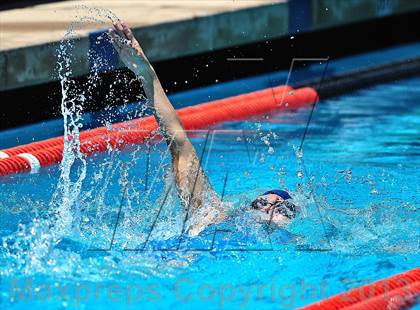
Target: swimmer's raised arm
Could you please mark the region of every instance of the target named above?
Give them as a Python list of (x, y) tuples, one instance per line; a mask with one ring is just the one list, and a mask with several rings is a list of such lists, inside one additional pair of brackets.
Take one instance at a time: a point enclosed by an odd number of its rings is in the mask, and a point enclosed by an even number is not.
[[(188, 232), (192, 235), (196, 235), (207, 226), (222, 221), (226, 216), (226, 211), (219, 198), (212, 189), (202, 169), (199, 159), (193, 146), (188, 138), (177, 113), (168, 99), (154, 70), (137, 40), (134, 37), (132, 32), (125, 23), (118, 21), (110, 31), (112, 42), (126, 66), (131, 70), (142, 80), (145, 93), (153, 109), (154, 115), (169, 147), (172, 157), (175, 181), (182, 204), (187, 212), (187, 217), (195, 220), (189, 225)], [(205, 206), (210, 208), (202, 208)]]
[(153, 112), (167, 143), (170, 147), (172, 155), (178, 156), (185, 152), (190, 154), (194, 149), (188, 139), (178, 115), (169, 100), (153, 68), (137, 40), (135, 38), (130, 28), (123, 22), (118, 21), (113, 24), (114, 28), (109, 31), (111, 36), (113, 45), (117, 50), (122, 60), (128, 68), (132, 71), (142, 80), (144, 90), (149, 101), (153, 108)]

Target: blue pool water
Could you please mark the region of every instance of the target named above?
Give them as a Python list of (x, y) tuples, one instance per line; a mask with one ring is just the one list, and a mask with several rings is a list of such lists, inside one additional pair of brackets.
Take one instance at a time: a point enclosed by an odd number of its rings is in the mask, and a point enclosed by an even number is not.
[[(84, 166), (82, 161), (76, 161), (67, 180), (60, 178), (59, 166), (42, 169), (40, 173), (9, 176), (0, 180), (0, 189), (1, 283), (0, 307), (14, 309), (62, 309), (75, 307), (81, 309), (155, 309), (159, 308), (202, 309), (230, 309), (234, 308), (265, 309), (290, 309), (305, 305), (348, 289), (416, 267), (419, 261), (419, 195), (420, 77), (376, 86), (320, 102), (315, 109), (306, 137), (302, 139), (310, 110), (305, 109), (242, 122), (225, 123), (207, 131), (189, 133), (214, 188), (231, 206), (232, 219), (225, 224), (209, 228), (197, 238), (179, 238), (182, 221), (182, 212), (168, 176), (170, 161), (163, 142), (149, 146), (130, 147), (122, 152), (111, 152), (86, 159), (86, 179), (78, 182)], [(272, 232), (256, 223), (246, 210), (248, 202), (261, 191), (280, 186), (286, 187), (302, 205), (302, 214), (285, 230)], [(303, 153), (297, 152), (301, 142)]]

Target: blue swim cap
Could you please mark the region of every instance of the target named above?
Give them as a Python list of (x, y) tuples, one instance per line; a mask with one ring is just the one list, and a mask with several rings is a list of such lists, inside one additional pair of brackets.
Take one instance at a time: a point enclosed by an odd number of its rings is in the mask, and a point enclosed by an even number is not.
[(282, 190), (276, 189), (272, 190), (271, 190), (264, 193), (263, 195), (274, 194), (279, 196), (286, 200), (286, 199), (290, 199), (292, 198), (289, 194), (288, 192)]

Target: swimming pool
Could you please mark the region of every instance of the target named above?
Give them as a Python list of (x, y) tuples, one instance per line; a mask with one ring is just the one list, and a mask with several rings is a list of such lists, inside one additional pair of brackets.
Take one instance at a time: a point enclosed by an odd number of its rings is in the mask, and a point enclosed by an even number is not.
[[(208, 131), (199, 131), (190, 133), (211, 182), (218, 193), (233, 204), (233, 213), (249, 202), (258, 192), (281, 185), (289, 188), (304, 206), (303, 214), (285, 231), (271, 232), (255, 223), (251, 217), (237, 216), (224, 225), (211, 228), (196, 239), (178, 239), (182, 212), (165, 174), (170, 166), (164, 143), (132, 147), (124, 151), (97, 155), (88, 159), (86, 177), (82, 183), (76, 182), (84, 163), (77, 162), (66, 184), (72, 185), (68, 199), (76, 199), (70, 210), (50, 203), (57, 202), (57, 182), (60, 170), (56, 166), (42, 169), (39, 174), (19, 174), (0, 179), (2, 255), (1, 306), (13, 309), (56, 309), (76, 306), (83, 309), (120, 308), (228, 308), (288, 309), (299, 307), (345, 290), (416, 267), (419, 261), (418, 214), (419, 117), (420, 77), (369, 88), (320, 102), (317, 106), (304, 140), (303, 136), (310, 110), (305, 109), (242, 122), (225, 123)], [(48, 242), (59, 243), (51, 249), (45, 246)], [(33, 218), (40, 218), (39, 222), (29, 223)], [(46, 229), (54, 223), (58, 229)], [(302, 142), (303, 154), (297, 152)]]

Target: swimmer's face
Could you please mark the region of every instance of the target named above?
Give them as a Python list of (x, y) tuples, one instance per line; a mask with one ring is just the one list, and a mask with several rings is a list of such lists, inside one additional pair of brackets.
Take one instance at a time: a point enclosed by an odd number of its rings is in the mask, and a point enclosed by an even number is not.
[(297, 208), (289, 199), (285, 200), (281, 196), (274, 194), (268, 194), (259, 196), (251, 203), (252, 209), (259, 211), (260, 219), (266, 222), (268, 222), (278, 226), (284, 226), (290, 223), (296, 215)]

